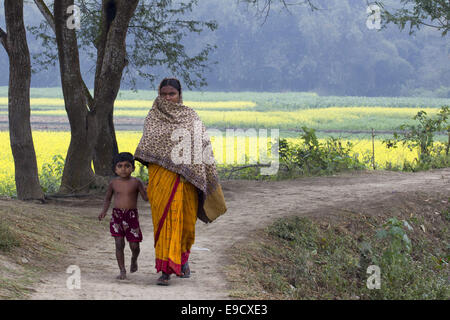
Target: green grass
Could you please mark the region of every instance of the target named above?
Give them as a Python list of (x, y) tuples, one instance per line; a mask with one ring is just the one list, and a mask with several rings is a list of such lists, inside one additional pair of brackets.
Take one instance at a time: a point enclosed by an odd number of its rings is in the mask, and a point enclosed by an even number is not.
[(0, 287), (4, 291), (9, 292), (6, 294), (0, 294), (0, 298), (7, 299), (22, 299), (26, 298), (27, 294), (31, 292), (33, 289), (27, 286), (33, 283), (29, 278), (25, 276), (21, 276), (21, 278), (12, 280), (10, 279), (4, 279), (0, 277)]
[[(450, 299), (450, 287), (448, 283), (450, 251), (448, 230), (450, 223), (445, 217), (445, 211), (450, 199), (432, 199), (434, 208), (425, 207), (423, 202), (427, 197), (411, 198), (395, 207), (385, 206), (381, 212), (379, 204), (374, 215), (362, 212), (367, 206), (352, 211), (335, 209), (331, 212), (315, 217), (313, 213), (308, 217), (294, 217), (280, 219), (268, 227), (251, 235), (249, 240), (236, 244), (228, 251), (234, 262), (226, 268), (228, 278), (232, 284), (231, 297), (245, 299), (353, 299), (357, 300), (386, 299), (390, 300), (403, 299)], [(378, 265), (381, 269), (381, 289), (367, 289), (367, 269), (368, 265)], [(408, 236), (411, 244), (411, 251), (407, 250), (402, 240), (395, 242), (394, 238), (379, 238), (380, 230), (399, 232)], [(398, 220), (403, 225), (403, 220), (408, 222), (413, 230), (401, 227), (397, 230), (385, 222)], [(414, 203), (419, 204), (417, 209), (410, 210)], [(420, 225), (424, 225), (427, 231), (423, 232)], [(436, 211), (441, 213), (438, 218)], [(392, 215), (396, 218), (389, 220)]]
[(20, 239), (18, 235), (14, 232), (13, 232), (5, 220), (0, 220), (0, 252), (9, 252), (13, 249), (12, 248), (16, 247), (20, 245)]

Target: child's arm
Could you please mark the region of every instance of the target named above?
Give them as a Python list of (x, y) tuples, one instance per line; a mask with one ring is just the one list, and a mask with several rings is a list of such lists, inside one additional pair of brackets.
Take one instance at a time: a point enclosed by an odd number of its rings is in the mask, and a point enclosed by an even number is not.
[(104, 203), (102, 211), (99, 215), (98, 218), (100, 222), (106, 215), (109, 208), (110, 204), (113, 194), (113, 182), (111, 181), (108, 188), (104, 201)]
[(140, 193), (142, 198), (144, 201), (148, 201), (148, 198), (147, 193), (144, 186), (143, 182), (139, 179), (136, 180), (138, 180), (138, 184), (139, 192)]

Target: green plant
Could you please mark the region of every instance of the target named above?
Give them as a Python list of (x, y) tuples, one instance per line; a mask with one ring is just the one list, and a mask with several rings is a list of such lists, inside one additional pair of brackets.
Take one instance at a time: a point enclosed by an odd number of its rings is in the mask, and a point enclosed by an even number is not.
[(448, 210), (444, 210), (442, 213), (443, 216), (446, 221), (450, 221), (450, 209), (446, 209)]
[(296, 167), (300, 169), (305, 174), (330, 174), (344, 170), (353, 169), (360, 169), (365, 168), (364, 163), (358, 160), (358, 155), (350, 155), (354, 144), (350, 142), (343, 144), (340, 138), (328, 137), (324, 143), (320, 143), (315, 133), (315, 129), (302, 127), (303, 133), (299, 136), (303, 142), (299, 145), (291, 145), (284, 139), (280, 139), (279, 148), (279, 153), (280, 159), (290, 171)]
[(366, 290), (367, 297), (371, 299), (439, 299), (448, 296), (449, 292), (445, 282), (445, 272), (436, 271), (436, 260), (429, 249), (430, 243), (426, 240), (420, 238), (416, 239), (414, 253), (411, 240), (409, 238), (407, 232), (414, 232), (412, 226), (405, 220), (399, 220), (395, 217), (387, 220), (377, 232), (370, 245), (370, 250), (366, 250), (369, 262), (379, 267), (381, 271), (381, 290)]
[(0, 195), (4, 195), (9, 196), (11, 197), (16, 196), (16, 187), (15, 183), (14, 178), (9, 178), (11, 179), (5, 179), (1, 181), (0, 186)]
[(62, 174), (64, 169), (65, 159), (60, 155), (56, 155), (52, 157), (52, 163), (47, 163), (43, 164), (41, 172), (39, 176), (41, 186), (45, 193), (53, 193), (58, 191), (61, 182)]
[(399, 263), (404, 263), (408, 262), (409, 256), (412, 249), (411, 242), (403, 228), (403, 222), (394, 217), (389, 219), (383, 226), (383, 228), (379, 229), (376, 235), (379, 240), (383, 241), (387, 244), (383, 253), (381, 257), (383, 261), (376, 261), (380, 259), (375, 258), (375, 263), (381, 263), (393, 266)]
[[(405, 163), (404, 167), (404, 171), (408, 171), (425, 170), (441, 166), (446, 166), (448, 162), (450, 139), (450, 124), (448, 121), (450, 114), (449, 106), (443, 106), (435, 118), (429, 117), (425, 111), (420, 111), (412, 118), (419, 122), (413, 125), (403, 124), (398, 128), (403, 133), (394, 132), (393, 139), (387, 139), (383, 141), (387, 148), (397, 148), (397, 144), (401, 142), (405, 146), (411, 150), (418, 149), (418, 156), (414, 163)], [(449, 139), (443, 146), (434, 144), (434, 135), (441, 131), (447, 131)]]

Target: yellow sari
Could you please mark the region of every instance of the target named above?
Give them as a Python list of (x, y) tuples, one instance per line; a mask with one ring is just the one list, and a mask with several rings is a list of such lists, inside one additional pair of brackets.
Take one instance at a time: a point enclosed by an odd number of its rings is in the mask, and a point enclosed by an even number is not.
[[(191, 247), (195, 239), (195, 226), (197, 218), (198, 200), (198, 193), (196, 188), (190, 183), (179, 178), (179, 175), (156, 164), (150, 163), (148, 166), (149, 184), (147, 189), (148, 197), (151, 207), (154, 230), (155, 240), (156, 268), (158, 272), (162, 271), (168, 274), (181, 274), (181, 266), (187, 262), (189, 257)], [(176, 192), (172, 193), (176, 184)], [(170, 206), (167, 204), (171, 198)], [(166, 217), (163, 216), (166, 210)]]

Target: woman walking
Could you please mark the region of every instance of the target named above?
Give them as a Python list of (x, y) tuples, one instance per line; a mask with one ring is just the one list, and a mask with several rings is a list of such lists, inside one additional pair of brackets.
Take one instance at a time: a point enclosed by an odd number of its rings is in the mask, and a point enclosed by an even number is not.
[(149, 200), (151, 207), (154, 230), (154, 241), (157, 273), (162, 271), (162, 275), (158, 280), (159, 285), (168, 285), (171, 273), (185, 278), (191, 276), (188, 261), (191, 247), (195, 239), (195, 226), (197, 217), (206, 223), (211, 222), (226, 211), (226, 206), (216, 170), (211, 144), (204, 125), (194, 110), (182, 104), (182, 91), (180, 81), (174, 78), (166, 78), (160, 84), (157, 97), (145, 120), (143, 134), (135, 153), (135, 159), (148, 166), (149, 182), (147, 190)]

